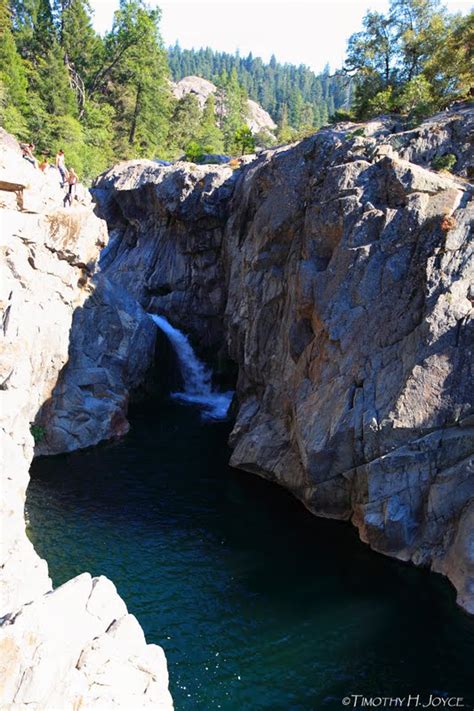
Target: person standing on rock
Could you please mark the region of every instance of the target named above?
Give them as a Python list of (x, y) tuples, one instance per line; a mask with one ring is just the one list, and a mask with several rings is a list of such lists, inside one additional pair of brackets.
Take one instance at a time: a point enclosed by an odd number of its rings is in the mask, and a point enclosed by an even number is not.
[(66, 194), (64, 198), (64, 207), (68, 206), (66, 205), (72, 206), (72, 200), (75, 195), (76, 187), (78, 181), (78, 177), (73, 168), (69, 168), (67, 174), (66, 181), (68, 185), (68, 189)]
[(61, 179), (61, 187), (64, 187), (64, 185), (67, 181), (67, 172), (65, 164), (65, 157), (64, 152), (61, 148), (56, 155), (55, 163), (57, 168), (60, 173)]
[(33, 164), (34, 168), (38, 168), (39, 166), (38, 162), (33, 153), (35, 146), (33, 143), (24, 144), (26, 143), (21, 143), (20, 145), (24, 159)]

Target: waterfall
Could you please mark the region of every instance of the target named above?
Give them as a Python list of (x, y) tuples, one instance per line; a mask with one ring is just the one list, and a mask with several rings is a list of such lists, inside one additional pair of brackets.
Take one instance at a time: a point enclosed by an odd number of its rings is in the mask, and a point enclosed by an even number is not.
[(152, 319), (169, 340), (176, 354), (179, 364), (184, 386), (183, 392), (172, 393), (171, 396), (175, 399), (200, 406), (202, 410), (203, 417), (209, 419), (225, 419), (234, 392), (220, 392), (213, 390), (211, 382), (211, 372), (197, 357), (186, 335), (174, 327), (162, 316), (154, 314), (149, 314)]

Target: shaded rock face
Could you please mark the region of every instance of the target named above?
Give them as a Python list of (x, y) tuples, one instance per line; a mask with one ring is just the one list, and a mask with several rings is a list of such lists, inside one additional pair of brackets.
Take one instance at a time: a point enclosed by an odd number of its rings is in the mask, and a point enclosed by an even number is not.
[[(98, 255), (108, 238), (106, 224), (93, 214), (90, 196), (85, 191), (73, 207), (64, 211), (57, 173), (54, 169), (44, 175), (23, 160), (17, 142), (0, 131), (0, 459), (0, 675), (0, 705), (2, 709), (115, 708), (173, 708), (167, 687), (167, 668), (162, 650), (146, 643), (138, 623), (127, 611), (111, 582), (84, 573), (52, 593), (46, 562), (38, 557), (25, 533), (24, 506), (34, 445), (31, 427), (45, 402), (55, 401), (42, 425), (33, 429), (44, 452), (51, 436), (51, 451), (61, 451), (97, 442), (97, 431), (105, 438), (124, 431), (125, 388), (133, 387), (141, 371), (133, 372), (136, 358), (132, 348), (147, 348), (153, 337), (142, 323), (142, 311), (134, 301), (93, 273)], [(90, 332), (70, 338), (78, 321)], [(71, 365), (74, 376), (66, 383), (61, 380)], [(113, 354), (107, 362), (104, 349), (113, 347)], [(91, 413), (84, 421), (84, 410)]]
[(107, 220), (110, 232), (110, 243), (101, 255), (101, 269), (110, 281), (124, 289), (136, 299), (146, 311), (163, 314), (174, 324), (185, 330), (204, 352), (218, 351), (224, 345), (223, 317), (225, 302), (224, 272), (221, 254), (223, 231), (227, 215), (227, 205), (237, 176), (229, 166), (197, 166), (182, 162), (165, 168), (150, 161), (129, 161), (116, 167), (102, 176), (93, 191), (101, 213)]
[[(363, 125), (346, 124), (325, 130), (295, 146), (269, 151), (229, 179), (208, 172), (206, 191), (200, 188), (207, 178), (184, 164), (167, 169), (122, 165), (99, 180), (97, 193), (102, 211), (114, 228), (114, 241), (103, 259), (106, 275), (130, 289), (146, 307), (166, 315), (204, 348), (225, 348), (239, 367), (231, 464), (269, 478), (291, 490), (314, 514), (352, 520), (363, 539), (378, 551), (443, 572), (455, 583), (460, 604), (474, 612), (472, 524), (474, 425), (472, 414), (472, 245), (469, 240), (472, 217), (472, 186), (454, 175), (426, 170), (433, 159), (451, 152), (457, 156), (456, 171), (467, 176), (470, 157), (468, 134), (474, 113), (464, 108), (432, 118), (416, 130), (404, 131), (389, 117)], [(204, 245), (199, 254), (212, 265), (206, 273), (195, 268), (195, 244)], [(212, 313), (207, 308), (217, 292)]]
[(130, 396), (140, 390), (154, 364), (155, 356), (156, 327), (134, 299), (121, 289), (113, 285), (99, 273), (92, 279), (92, 292), (82, 307), (75, 310), (69, 337), (69, 357), (49, 398), (45, 401), (35, 417), (35, 426), (43, 428), (45, 434), (35, 447), (35, 455), (60, 453), (94, 445), (101, 441), (122, 436), (130, 429), (126, 415)]

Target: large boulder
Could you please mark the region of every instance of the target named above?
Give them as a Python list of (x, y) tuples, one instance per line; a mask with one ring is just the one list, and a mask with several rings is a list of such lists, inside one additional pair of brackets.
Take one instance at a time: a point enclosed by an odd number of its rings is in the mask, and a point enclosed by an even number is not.
[(337, 128), (320, 132), (292, 150), (269, 153), (244, 172), (234, 194), (223, 242), (228, 276), (226, 318), (229, 352), (239, 365), (237, 421), (231, 439), (233, 449), (231, 464), (270, 478), (292, 490), (317, 515), (353, 520), (362, 538), (377, 551), (445, 571), (459, 590), (458, 602), (472, 611), (474, 584), (468, 514), (464, 513), (474, 494), (473, 461), (474, 447), (472, 349), (473, 256), (469, 230), (473, 220), (472, 186), (452, 174), (432, 172), (400, 158), (393, 149), (386, 151), (387, 135), (378, 139), (349, 135)]
[(237, 175), (229, 165), (202, 166), (181, 162), (171, 166), (160, 166), (150, 161), (129, 161), (120, 164), (104, 174), (96, 181), (93, 191), (100, 212), (108, 222), (111, 242), (101, 255), (101, 269), (108, 279), (132, 295), (146, 311), (161, 313), (173, 323), (178, 323), (203, 350), (220, 349), (224, 342), (222, 315), (225, 301), (223, 264), (220, 259), (223, 231), (227, 215), (227, 206)]

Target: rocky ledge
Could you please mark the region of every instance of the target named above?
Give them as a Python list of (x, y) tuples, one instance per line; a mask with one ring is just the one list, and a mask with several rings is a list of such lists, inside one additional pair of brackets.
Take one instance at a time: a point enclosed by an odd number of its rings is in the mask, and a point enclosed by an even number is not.
[[(130, 291), (145, 309), (165, 314), (173, 324), (189, 332), (197, 348), (232, 360), (238, 367), (232, 464), (270, 479), (291, 490), (314, 514), (353, 521), (362, 539), (379, 552), (431, 568), (448, 576), (457, 589), (459, 605), (474, 613), (474, 439), (472, 357), (472, 187), (472, 145), (473, 107), (461, 106), (432, 118), (415, 129), (406, 129), (391, 116), (365, 124), (341, 124), (324, 130), (298, 144), (269, 151), (233, 174), (228, 167), (178, 165), (166, 168), (138, 161), (119, 165), (97, 180), (95, 195), (113, 236), (102, 261), (106, 277)], [(435, 171), (448, 158), (454, 172)]]
[[(55, 169), (44, 175), (23, 160), (17, 142), (0, 131), (0, 228), (2, 257), (0, 279), (0, 335), (1, 351), (0, 374), (0, 483), (1, 546), (0, 605), (0, 705), (2, 709), (82, 709), (143, 708), (172, 709), (165, 656), (159, 646), (147, 645), (142, 631), (109, 580), (84, 573), (52, 592), (46, 563), (37, 556), (25, 533), (24, 504), (34, 446), (32, 431), (40, 441), (44, 434), (40, 425), (32, 425), (47, 402), (61, 400), (57, 388), (75, 345), (71, 340), (71, 326), (94, 308), (88, 308), (91, 303), (107, 303), (107, 294), (114, 293), (113, 306), (105, 310), (113, 323), (102, 349), (94, 350), (92, 337), (88, 341), (94, 355), (87, 360), (87, 348), (72, 364), (77, 366), (67, 391), (75, 396), (75, 407), (68, 414), (72, 434), (67, 435), (58, 416), (52, 432), (51, 451), (62, 451), (122, 433), (128, 425), (121, 415), (133, 378), (126, 369), (130, 362), (126, 346), (148, 342), (140, 308), (134, 301), (94, 275), (98, 253), (108, 240), (106, 224), (94, 215), (88, 191), (81, 191), (73, 208), (64, 210)], [(108, 370), (105, 404), (100, 412), (97, 361), (115, 337), (115, 365)], [(90, 410), (103, 420), (102, 430), (94, 431), (78, 413)], [(154, 347), (155, 330), (151, 327), (151, 338)]]

